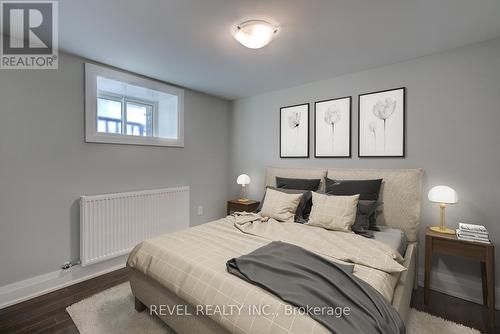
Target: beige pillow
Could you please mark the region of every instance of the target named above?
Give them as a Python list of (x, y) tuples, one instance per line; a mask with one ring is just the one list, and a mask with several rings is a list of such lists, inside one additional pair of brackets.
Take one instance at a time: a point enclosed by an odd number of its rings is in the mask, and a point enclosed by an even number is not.
[(275, 219), (279, 221), (286, 222), (293, 222), (296, 210), (299, 203), (303, 195), (304, 194), (289, 194), (281, 192), (268, 188), (266, 191), (264, 202), (260, 214), (261, 216)]
[(355, 221), (359, 195), (347, 196), (338, 196), (321, 194), (314, 192), (312, 194), (312, 208), (309, 219), (308, 225), (322, 227), (329, 230), (346, 231), (351, 231), (351, 227)]

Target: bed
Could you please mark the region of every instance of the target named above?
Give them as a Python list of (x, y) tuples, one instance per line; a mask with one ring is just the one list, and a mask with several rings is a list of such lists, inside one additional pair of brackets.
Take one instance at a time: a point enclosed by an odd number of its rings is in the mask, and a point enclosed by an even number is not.
[[(130, 270), (130, 282), (138, 310), (144, 305), (158, 310), (159, 305), (168, 305), (167, 311), (157, 315), (179, 334), (186, 333), (328, 333), (327, 329), (307, 315), (299, 315), (285, 318), (254, 312), (250, 314), (232, 313), (201, 308), (197, 305), (267, 305), (274, 310), (282, 309), (285, 303), (275, 296), (226, 272), (226, 260), (246, 254), (266, 244), (279, 233), (284, 234), (276, 238), (305, 247), (315, 245), (305, 243), (308, 238), (306, 234), (311, 233), (309, 239), (314, 240), (317, 230), (294, 223), (288, 227), (275, 225), (284, 229), (271, 236), (243, 233), (235, 227), (236, 220), (246, 218), (229, 216), (219, 220), (174, 233), (161, 236), (144, 241), (136, 247), (130, 255), (127, 264)], [(399, 313), (403, 321), (407, 321), (412, 290), (416, 281), (417, 236), (420, 219), (421, 181), (423, 171), (419, 169), (377, 170), (349, 169), (297, 169), (268, 167), (266, 171), (265, 186), (275, 186), (276, 176), (299, 178), (328, 178), (344, 180), (383, 178), (380, 197), (381, 205), (376, 224), (382, 225), (382, 239), (387, 237), (387, 230), (394, 235), (388, 239), (396, 242), (391, 248), (401, 248), (402, 244), (406, 246), (401, 255), (400, 263), (406, 270), (399, 272), (381, 270), (366, 263), (354, 265), (355, 275), (368, 283), (383, 295)], [(358, 248), (348, 250), (351, 253), (385, 241), (373, 241), (350, 233), (335, 232), (337, 239)], [(397, 242), (397, 231), (404, 235), (404, 241)], [(180, 310), (173, 305), (181, 305), (185, 307)], [(297, 234), (301, 234), (301, 239), (293, 237)], [(338, 259), (337, 254), (330, 254)]]

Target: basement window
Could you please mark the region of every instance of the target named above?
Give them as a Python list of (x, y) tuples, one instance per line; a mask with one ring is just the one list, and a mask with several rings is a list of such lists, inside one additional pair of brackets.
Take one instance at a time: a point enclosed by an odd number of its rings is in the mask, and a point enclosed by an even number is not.
[(184, 94), (183, 90), (160, 82), (124, 72), (92, 64), (85, 64), (86, 113), (86, 142), (165, 146), (183, 147), (183, 98)]

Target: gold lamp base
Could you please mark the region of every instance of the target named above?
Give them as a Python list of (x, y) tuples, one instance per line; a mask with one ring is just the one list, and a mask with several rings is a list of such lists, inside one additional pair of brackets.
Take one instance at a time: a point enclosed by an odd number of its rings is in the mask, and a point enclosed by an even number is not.
[(245, 184), (242, 184), (240, 194), (238, 199), (236, 200), (241, 203), (246, 203), (250, 201), (247, 197), (246, 193), (246, 189)]
[(453, 235), (456, 233), (455, 230), (445, 227), (445, 212), (446, 204), (441, 202), (440, 207), (440, 226), (436, 226), (430, 227), (430, 231), (431, 230), (438, 233), (449, 234)]
[(453, 235), (457, 232), (454, 230), (446, 227), (434, 226), (429, 229), (435, 232), (446, 234), (451, 234)]

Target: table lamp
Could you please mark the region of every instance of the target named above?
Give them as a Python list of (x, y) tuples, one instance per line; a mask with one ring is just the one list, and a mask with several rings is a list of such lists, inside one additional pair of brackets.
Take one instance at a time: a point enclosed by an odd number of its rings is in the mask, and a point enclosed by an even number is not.
[(441, 185), (433, 187), (429, 192), (428, 197), (429, 201), (439, 203), (440, 205), (440, 226), (434, 226), (429, 228), (435, 232), (449, 234), (455, 234), (455, 230), (445, 227), (445, 214), (446, 204), (454, 204), (458, 202), (458, 196), (455, 190), (450, 187)]
[(245, 174), (242, 174), (238, 176), (237, 180), (237, 184), (241, 185), (241, 189), (240, 198), (238, 198), (238, 201), (241, 202), (246, 202), (250, 201), (246, 198), (246, 185), (250, 184), (251, 180), (249, 176)]

